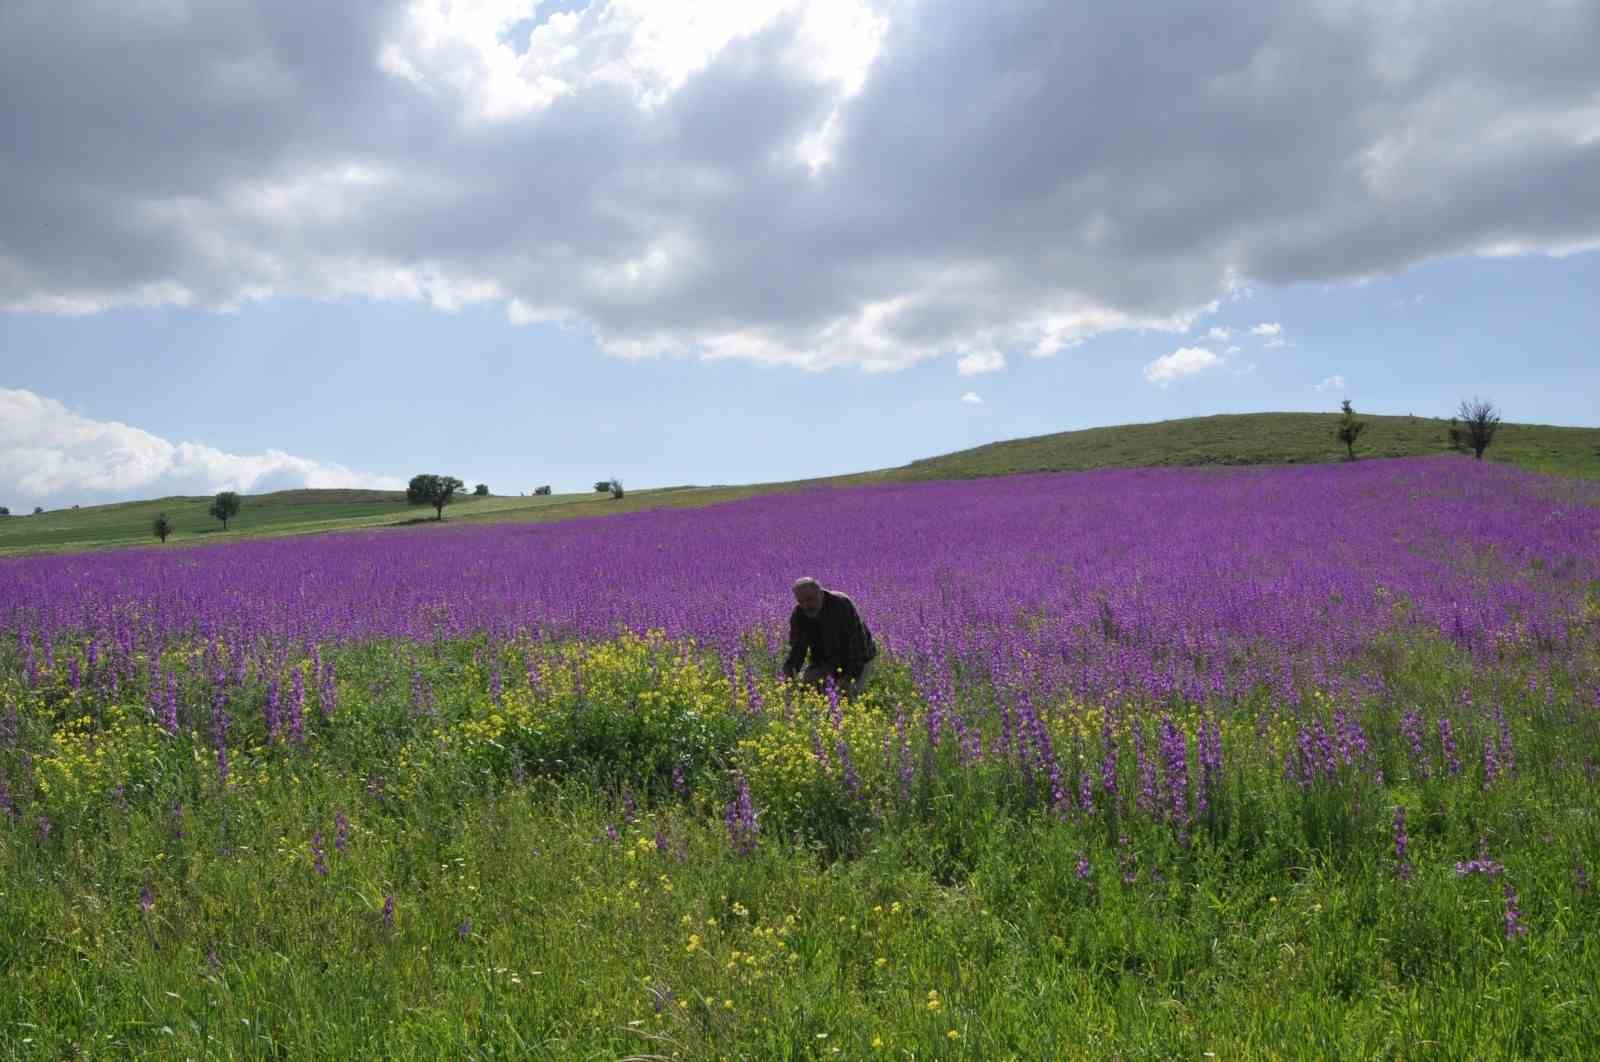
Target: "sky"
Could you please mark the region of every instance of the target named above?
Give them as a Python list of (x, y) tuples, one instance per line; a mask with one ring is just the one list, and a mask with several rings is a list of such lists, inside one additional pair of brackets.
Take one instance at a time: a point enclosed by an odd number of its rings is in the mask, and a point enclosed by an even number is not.
[(0, 5), (0, 503), (15, 511), (220, 490), (401, 486), (415, 472), (447, 473), (502, 493), (581, 490), (612, 476), (633, 487), (782, 480), (882, 468), (1007, 437), (1226, 412), (1338, 409), (1448, 416), (1464, 397), (1489, 397), (1511, 422), (1600, 425), (1600, 0), (1324, 0), (1082, 3), (901, 0), (359, 0), (327, 6), (222, 0), (12, 0)]

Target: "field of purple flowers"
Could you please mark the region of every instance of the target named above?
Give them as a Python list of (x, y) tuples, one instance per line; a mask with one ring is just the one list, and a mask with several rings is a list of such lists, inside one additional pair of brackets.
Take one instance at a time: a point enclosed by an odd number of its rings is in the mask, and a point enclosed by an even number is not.
[[(0, 1042), (29, 1053), (522, 1055), (1052, 1057), (1182, 1053), (1580, 1056), (1600, 1049), (1600, 910), (1588, 883), (1600, 845), (1600, 487), (1451, 457), (1228, 472), (1133, 470), (820, 491), (558, 524), (328, 535), (171, 552), (149, 549), (0, 561), (0, 968), (22, 991), (0, 1006)], [(805, 573), (854, 597), (885, 656), (870, 692), (854, 702), (797, 690), (777, 677), (793, 578)]]

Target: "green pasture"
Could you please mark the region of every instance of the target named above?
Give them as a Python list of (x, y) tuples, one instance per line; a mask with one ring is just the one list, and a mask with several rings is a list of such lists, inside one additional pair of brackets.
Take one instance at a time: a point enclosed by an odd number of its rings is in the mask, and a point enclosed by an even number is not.
[[(1341, 462), (1345, 452), (1333, 436), (1338, 414), (1262, 413), (1217, 416), (1082, 430), (999, 442), (890, 468), (834, 477), (743, 485), (687, 486), (628, 491), (621, 500), (593, 491), (547, 496), (459, 496), (446, 508), (444, 523), (559, 520), (667, 507), (694, 507), (816, 486), (847, 486), (1039, 472), (1158, 466), (1213, 467)], [(209, 497), (176, 497), (0, 518), (0, 556), (156, 544), (150, 525), (164, 511), (176, 526), (168, 546), (328, 531), (422, 525), (434, 521), (427, 506), (408, 506), (400, 492), (352, 490), (296, 490), (243, 496), (243, 510), (224, 533), (221, 523), (208, 515)], [(1505, 424), (1484, 458), (1562, 477), (1600, 478), (1600, 429)], [(1368, 427), (1355, 448), (1361, 460), (1436, 455), (1455, 461), (1473, 458), (1448, 451), (1445, 419), (1360, 415)]]

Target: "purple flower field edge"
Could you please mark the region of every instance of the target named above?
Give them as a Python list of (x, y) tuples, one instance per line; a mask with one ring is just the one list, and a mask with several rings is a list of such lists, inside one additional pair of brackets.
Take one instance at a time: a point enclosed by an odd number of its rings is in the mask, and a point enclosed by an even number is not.
[(1244, 471), (1126, 470), (811, 492), (759, 498), (697, 510), (665, 510), (557, 524), (330, 535), (172, 552), (151, 549), (0, 561), (0, 632), (42, 642), (66, 634), (143, 647), (197, 637), (250, 645), (528, 634), (589, 639), (654, 629), (732, 653), (756, 634), (772, 653), (782, 646), (792, 577), (809, 573), (852, 596), (892, 656), (937, 661), (958, 655), (1034, 685), (1096, 699), (1116, 693), (1201, 701), (1266, 687), (1292, 698), (1296, 689), (1338, 690), (1348, 664), (1402, 615), (1483, 658), (1510, 647), (1560, 657), (1600, 606), (1600, 492), (1489, 464), (1434, 458)]

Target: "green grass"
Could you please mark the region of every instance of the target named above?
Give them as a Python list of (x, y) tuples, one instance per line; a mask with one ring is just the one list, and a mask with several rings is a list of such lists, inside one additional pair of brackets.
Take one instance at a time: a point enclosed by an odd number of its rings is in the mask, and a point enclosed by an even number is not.
[[(542, 497), (460, 496), (446, 510), (445, 523), (559, 520), (667, 507), (693, 507), (821, 485), (854, 486), (878, 483), (1122, 467), (1280, 465), (1344, 460), (1344, 450), (1333, 436), (1338, 414), (1266, 413), (1226, 415), (1081, 430), (993, 443), (892, 468), (824, 478), (732, 486), (689, 486), (630, 491), (619, 501), (597, 491)], [(408, 506), (400, 493), (351, 490), (295, 490), (243, 497), (244, 508), (226, 532), (206, 513), (210, 497), (178, 497), (0, 518), (0, 556), (156, 544), (150, 526), (158, 513), (167, 512), (176, 529), (168, 544), (211, 543), (292, 534), (416, 525), (432, 521), (431, 509)], [(1544, 473), (1600, 479), (1600, 429), (1505, 424), (1484, 458)], [(1361, 415), (1368, 426), (1356, 448), (1360, 459), (1448, 454), (1445, 420)]]
[[(1595, 1057), (1600, 1050), (1600, 897), (1574, 883), (1574, 860), (1596, 873), (1598, 790), (1583, 774), (1598, 734), (1571, 676), (1540, 672), (1553, 694), (1527, 692), (1538, 661), (1501, 661), (1488, 672), (1430, 642), (1395, 645), (1385, 699), (1358, 706), (1385, 780), (1357, 771), (1303, 792), (1282, 775), (1295, 721), (1238, 707), (1224, 718), (1228, 771), (1185, 841), (1164, 822), (1133, 814), (1134, 760), (1123, 734), (1121, 797), (1094, 815), (1052, 813), (1003, 761), (963, 767), (948, 740), (933, 754), (909, 674), (890, 660), (875, 694), (834, 730), (820, 697), (787, 711), (766, 674), (767, 715), (753, 718), (723, 683), (720, 665), (673, 646), (500, 646), (505, 704), (493, 703), (484, 643), (365, 645), (338, 650), (339, 708), (325, 721), (311, 695), (304, 744), (265, 740), (259, 677), (234, 692), (231, 778), (224, 789), (205, 738), (207, 679), (197, 663), (184, 680), (183, 710), (198, 729), (165, 736), (143, 717), (142, 691), (68, 690), (63, 662), (28, 688), (9, 646), (0, 646), (0, 693), (19, 710), (18, 734), (0, 752), (16, 813), (0, 818), (0, 1058), (993, 1058)], [(1463, 686), (1505, 710), (1516, 738), (1518, 771), (1488, 785), (1470, 756), (1462, 774), (1420, 770), (1393, 724), (1402, 707), (1454, 715), (1464, 750), (1493, 730), (1493, 720), (1458, 706)], [(720, 816), (734, 762), (749, 775), (764, 826), (753, 853), (732, 850)], [(894, 734), (890, 704), (907, 708), (917, 779), (908, 798), (870, 733)], [(816, 766), (808, 733), (850, 740), (869, 800), (844, 800), (838, 764)], [(1083, 732), (1098, 757), (1096, 710), (1067, 703), (1048, 716), (1063, 751)], [(1390, 816), (1396, 804), (1409, 810), (1411, 879), (1396, 875)], [(1505, 877), (1461, 877), (1452, 869), (1485, 844)], [(1506, 937), (1502, 882), (1515, 882), (1528, 934)], [(658, 772), (673, 760), (690, 765), (680, 794)], [(419, 708), (408, 701), (414, 672), (432, 692)], [(538, 690), (521, 679), (529, 658), (542, 666)], [(955, 692), (981, 714), (981, 685)]]
[[(957, 478), (1031, 472), (1146, 466), (1211, 466), (1303, 464), (1346, 460), (1345, 449), (1333, 435), (1340, 418), (1336, 413), (1260, 413), (1224, 415), (1090, 429), (1005, 441), (913, 462), (899, 472), (913, 478)], [(1514, 424), (1503, 424), (1484, 458), (1547, 473), (1600, 479), (1600, 429)], [(1434, 418), (1358, 415), (1368, 425), (1356, 446), (1358, 459), (1390, 458), (1448, 454), (1447, 421)]]

